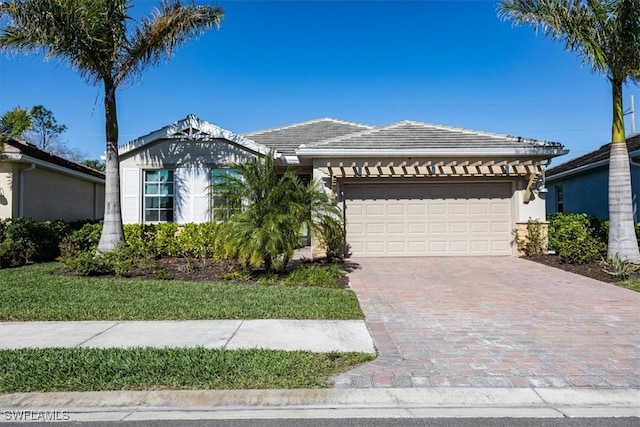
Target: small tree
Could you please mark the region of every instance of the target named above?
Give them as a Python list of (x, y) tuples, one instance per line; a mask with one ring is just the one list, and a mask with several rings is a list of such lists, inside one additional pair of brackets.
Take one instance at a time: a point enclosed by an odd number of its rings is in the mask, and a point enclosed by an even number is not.
[(212, 199), (223, 206), (214, 206), (216, 219), (225, 220), (218, 235), (229, 252), (241, 263), (255, 269), (263, 268), (267, 271), (283, 270), (293, 255), (293, 250), (301, 245), (305, 230), (325, 242), (331, 233), (342, 229), (340, 211), (317, 181), (306, 186), (291, 170), (278, 176), (274, 162), (273, 152), (263, 158), (256, 158), (233, 166), (238, 175), (230, 174), (223, 175), (218, 183), (211, 188)]
[(25, 109), (21, 107), (16, 107), (11, 110), (3, 114), (0, 118), (0, 133), (3, 138), (22, 138), (33, 126), (31, 114)]
[(59, 136), (67, 130), (66, 125), (58, 123), (52, 112), (41, 105), (37, 105), (31, 109), (30, 114), (32, 121), (32, 127), (29, 133), (31, 141), (41, 149), (51, 151), (57, 145), (61, 145)]

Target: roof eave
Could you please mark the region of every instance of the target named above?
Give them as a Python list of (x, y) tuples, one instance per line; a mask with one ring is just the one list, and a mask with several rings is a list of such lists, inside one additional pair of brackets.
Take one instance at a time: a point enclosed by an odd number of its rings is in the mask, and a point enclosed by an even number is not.
[(560, 156), (568, 153), (569, 151), (562, 148), (551, 147), (519, 148), (514, 149), (494, 148), (462, 149), (464, 150), (448, 149), (328, 149), (308, 148), (304, 147), (296, 150), (296, 155), (301, 158), (316, 157), (387, 157), (449, 157), (447, 156), (462, 157), (501, 156), (511, 157), (518, 156), (530, 156), (548, 158)]
[(51, 170), (63, 173), (67, 175), (83, 179), (91, 182), (103, 184), (105, 183), (105, 178), (100, 178), (96, 176), (88, 174), (58, 165), (20, 153), (5, 153), (4, 158), (11, 161), (27, 164), (35, 164), (49, 170)]
[[(547, 180), (551, 181), (563, 178), (577, 174), (604, 166), (609, 165), (609, 158), (602, 160), (585, 165), (555, 174), (546, 176)], [(630, 161), (632, 157), (640, 156), (640, 150), (636, 150), (628, 153)], [(555, 166), (560, 167), (561, 165)]]

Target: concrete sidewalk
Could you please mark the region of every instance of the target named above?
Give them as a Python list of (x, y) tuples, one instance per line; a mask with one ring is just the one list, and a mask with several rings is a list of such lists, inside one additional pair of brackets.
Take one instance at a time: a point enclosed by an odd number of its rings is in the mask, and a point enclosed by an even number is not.
[(282, 320), (263, 319), (259, 320), (200, 320), (178, 321), (83, 321), (61, 322), (0, 322), (0, 349), (60, 347), (108, 348), (149, 347), (161, 348), (166, 347), (194, 347), (236, 349), (258, 348), (293, 351), (298, 350), (317, 352), (360, 352), (375, 353), (375, 348), (364, 321), (356, 320)]
[(0, 411), (7, 421), (42, 419), (53, 416), (69, 421), (204, 420), (209, 419), (261, 419), (364, 418), (441, 418), (496, 417), (547, 418), (639, 417), (640, 389), (605, 389), (495, 388), (426, 388), (422, 389), (350, 389), (252, 390), (153, 391), (126, 391), (75, 393), (31, 393), (0, 395)]

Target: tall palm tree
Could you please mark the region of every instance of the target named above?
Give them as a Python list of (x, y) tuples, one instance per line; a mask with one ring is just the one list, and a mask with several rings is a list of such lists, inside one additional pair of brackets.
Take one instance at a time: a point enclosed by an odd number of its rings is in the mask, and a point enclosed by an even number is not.
[[(267, 271), (286, 268), (295, 248), (301, 245), (304, 232), (308, 232), (320, 242), (329, 247), (337, 241), (337, 247), (342, 247), (342, 224), (340, 211), (334, 202), (326, 193), (319, 182), (315, 181), (308, 185), (304, 183), (291, 170), (279, 176), (274, 165), (274, 152), (262, 158), (255, 158), (243, 163), (233, 165), (233, 170), (237, 173), (222, 175), (214, 184), (211, 189), (216, 219), (226, 221), (222, 224), (218, 237), (222, 239), (228, 251), (242, 263), (255, 269), (263, 268)], [(215, 206), (216, 201), (223, 207)]]
[(193, 3), (183, 4), (178, 0), (163, 0), (159, 8), (150, 15), (137, 22), (130, 16), (131, 0), (13, 0), (0, 3), (0, 17), (9, 21), (0, 31), (0, 51), (12, 51), (18, 53), (35, 53), (44, 52), (46, 56), (57, 59), (69, 65), (90, 83), (103, 86), (106, 135), (106, 177), (104, 226), (98, 247), (99, 251), (110, 251), (119, 243), (124, 241), (121, 212), (118, 148), (118, 123), (116, 105), (116, 89), (138, 77), (144, 69), (170, 57), (177, 47), (183, 45), (190, 39), (220, 25), (224, 12), (218, 7), (200, 6)]
[(609, 235), (608, 258), (616, 257), (634, 262), (640, 262), (640, 256), (634, 228), (629, 160), (625, 137), (623, 105), (623, 84), (640, 82), (640, 0), (503, 0), (498, 7), (499, 16), (513, 21), (515, 25), (529, 24), (552, 39), (564, 42), (566, 50), (580, 53), (584, 64), (590, 64), (593, 71), (603, 74), (611, 82), (613, 113), (609, 173), (609, 192), (608, 197), (610, 226)]

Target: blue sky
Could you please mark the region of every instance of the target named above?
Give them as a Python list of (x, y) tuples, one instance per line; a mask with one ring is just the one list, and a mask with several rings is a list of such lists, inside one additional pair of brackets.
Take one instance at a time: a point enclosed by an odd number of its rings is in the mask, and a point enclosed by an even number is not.
[[(554, 165), (597, 148), (610, 140), (611, 108), (610, 85), (603, 76), (591, 73), (576, 54), (564, 51), (561, 44), (535, 34), (532, 28), (515, 28), (497, 18), (495, 1), (254, 1), (224, 0), (217, 2), (227, 13), (220, 31), (213, 31), (179, 49), (169, 62), (146, 71), (139, 80), (117, 92), (121, 144), (181, 119), (191, 113), (231, 131), (241, 133), (325, 117), (376, 125), (412, 120), (560, 142), (571, 151), (569, 155), (554, 161)], [(68, 130), (61, 139), (97, 158), (104, 150), (104, 119), (101, 88), (88, 85), (75, 71), (62, 64), (33, 56), (1, 57), (0, 62), (0, 114), (16, 106), (45, 105)], [(145, 13), (159, 3), (155, 0), (134, 1), (133, 14)], [(625, 89), (625, 108), (629, 108), (629, 95), (634, 95), (640, 110), (640, 87), (632, 85)]]

